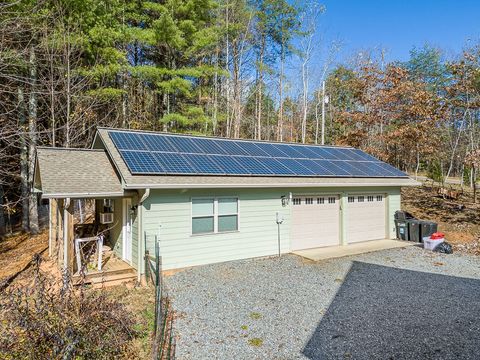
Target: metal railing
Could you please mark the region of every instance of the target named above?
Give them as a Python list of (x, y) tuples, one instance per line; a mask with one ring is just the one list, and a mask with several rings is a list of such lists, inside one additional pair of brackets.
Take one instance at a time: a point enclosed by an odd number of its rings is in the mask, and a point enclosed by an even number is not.
[(145, 242), (145, 272), (146, 282), (155, 286), (155, 310), (153, 336), (152, 353), (152, 359), (157, 360), (168, 360), (175, 359), (175, 338), (173, 328), (174, 315), (169, 298), (164, 292), (163, 288), (162, 269), (162, 263), (158, 239), (157, 235), (154, 236), (154, 256), (151, 255), (148, 249), (148, 237), (146, 233), (144, 234)]

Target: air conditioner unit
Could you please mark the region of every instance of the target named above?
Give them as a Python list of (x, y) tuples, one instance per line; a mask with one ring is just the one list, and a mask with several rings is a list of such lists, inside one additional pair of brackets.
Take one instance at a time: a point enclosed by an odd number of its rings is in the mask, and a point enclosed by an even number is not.
[(108, 224), (113, 223), (114, 218), (114, 214), (112, 213), (100, 213), (100, 223), (103, 224)]

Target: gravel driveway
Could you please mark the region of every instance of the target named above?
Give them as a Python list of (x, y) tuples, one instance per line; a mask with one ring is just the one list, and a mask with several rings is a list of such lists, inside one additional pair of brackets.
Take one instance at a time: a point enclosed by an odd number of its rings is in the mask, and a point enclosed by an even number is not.
[(451, 359), (480, 359), (480, 258), (460, 254), (445, 255), (428, 252), (416, 247), (409, 247), (365, 254), (313, 263), (291, 254), (278, 258), (245, 260), (193, 268), (175, 274), (166, 278), (167, 287), (179, 317), (176, 322), (177, 342), (177, 355), (179, 359)]

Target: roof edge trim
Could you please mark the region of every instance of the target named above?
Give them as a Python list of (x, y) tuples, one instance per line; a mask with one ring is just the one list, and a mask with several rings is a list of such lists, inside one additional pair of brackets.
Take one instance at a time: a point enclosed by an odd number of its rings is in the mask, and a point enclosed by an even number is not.
[(417, 186), (422, 185), (415, 181), (407, 181), (402, 182), (386, 183), (385, 184), (379, 183), (323, 183), (325, 184), (317, 183), (294, 183), (262, 184), (138, 184), (125, 186), (125, 189), (144, 189), (148, 188), (153, 189), (185, 189), (192, 188), (190, 189), (231, 188), (306, 188), (313, 188), (336, 187), (396, 187)]

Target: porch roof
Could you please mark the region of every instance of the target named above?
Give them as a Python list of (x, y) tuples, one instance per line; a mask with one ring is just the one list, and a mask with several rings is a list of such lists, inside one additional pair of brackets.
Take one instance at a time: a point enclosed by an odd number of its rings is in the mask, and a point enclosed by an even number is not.
[(121, 182), (105, 151), (104, 150), (84, 149), (58, 148), (38, 147), (37, 152), (35, 171), (34, 191), (42, 192), (42, 198), (85, 198), (112, 197), (123, 196), (124, 193)]

